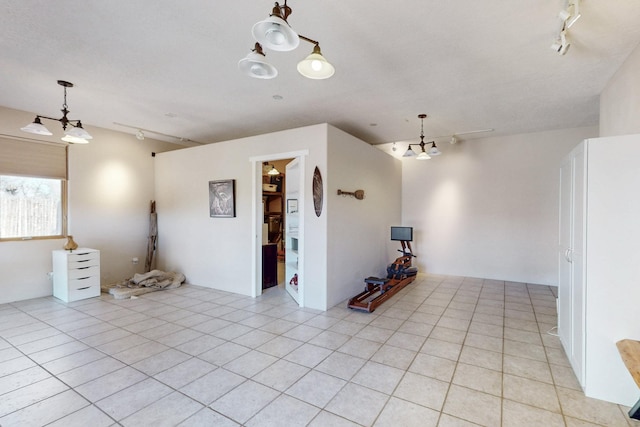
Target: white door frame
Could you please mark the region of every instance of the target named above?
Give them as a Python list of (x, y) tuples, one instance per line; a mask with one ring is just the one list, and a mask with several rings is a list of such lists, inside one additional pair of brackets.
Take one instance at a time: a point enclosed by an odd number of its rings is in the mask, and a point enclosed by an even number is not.
[[(301, 190), (299, 204), (304, 204), (304, 166), (306, 158), (309, 154), (309, 150), (294, 151), (270, 154), (261, 156), (250, 157), (249, 160), (252, 164), (252, 178), (253, 182), (252, 191), (252, 234), (255, 238), (252, 240), (251, 263), (253, 283), (252, 290), (252, 297), (256, 297), (262, 295), (262, 226), (264, 219), (264, 214), (262, 208), (262, 168), (263, 162), (273, 161), (292, 158), (298, 158), (301, 165)], [(299, 231), (300, 235), (303, 235), (304, 231), (303, 225), (304, 221), (301, 221)], [(303, 253), (304, 248), (299, 248), (299, 251)]]

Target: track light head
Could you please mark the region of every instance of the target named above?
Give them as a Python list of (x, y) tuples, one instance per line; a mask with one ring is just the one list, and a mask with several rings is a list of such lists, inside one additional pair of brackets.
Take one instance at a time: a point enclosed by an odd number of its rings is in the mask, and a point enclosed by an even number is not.
[(558, 16), (562, 23), (561, 29), (556, 39), (551, 45), (551, 49), (561, 55), (565, 55), (568, 51), (570, 47), (570, 43), (566, 40), (568, 39), (567, 30), (581, 17), (580, 10), (580, 0), (569, 0), (567, 7), (559, 12)]
[(558, 52), (561, 55), (565, 55), (569, 49), (571, 44), (567, 41), (567, 37), (566, 30), (563, 30), (560, 34), (560, 40), (561, 46)]
[(571, 16), (571, 14), (568, 10), (564, 9), (560, 11), (558, 15), (559, 19), (564, 22), (568, 20)]
[(580, 0), (573, 0), (573, 2), (569, 4), (569, 6), (566, 11), (570, 15), (564, 20), (566, 23), (566, 28), (570, 28), (579, 20), (581, 16), (580, 9)]

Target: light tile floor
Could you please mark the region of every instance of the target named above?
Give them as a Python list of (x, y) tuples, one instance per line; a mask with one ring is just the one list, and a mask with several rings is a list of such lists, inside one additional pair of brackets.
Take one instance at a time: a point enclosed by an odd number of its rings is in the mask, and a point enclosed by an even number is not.
[(640, 426), (626, 416), (628, 408), (587, 398), (582, 394), (557, 337), (547, 333), (556, 325), (555, 289), (545, 286), (458, 277), (422, 276), (372, 313), (351, 311), (344, 302), (326, 312), (298, 308), (281, 288), (271, 289), (257, 299), (190, 285), (169, 291), (154, 292), (132, 300), (115, 300), (107, 296), (66, 304), (51, 297), (0, 305), (0, 426), (12, 426), (238, 426), (478, 426)]

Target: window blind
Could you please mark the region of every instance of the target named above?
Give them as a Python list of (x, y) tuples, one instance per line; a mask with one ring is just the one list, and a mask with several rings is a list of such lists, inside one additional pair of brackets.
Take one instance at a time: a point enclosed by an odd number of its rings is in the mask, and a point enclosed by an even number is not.
[(32, 140), (24, 138), (4, 136), (0, 135), (0, 175), (14, 175), (61, 179), (67, 179), (67, 146), (63, 144)]

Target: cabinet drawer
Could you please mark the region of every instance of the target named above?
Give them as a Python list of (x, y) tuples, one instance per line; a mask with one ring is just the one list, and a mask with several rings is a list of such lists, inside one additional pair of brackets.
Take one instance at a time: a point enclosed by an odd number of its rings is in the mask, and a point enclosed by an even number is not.
[(69, 254), (67, 260), (68, 269), (72, 269), (80, 267), (89, 266), (99, 265), (99, 253), (94, 251), (95, 252), (81, 253), (77, 253)]
[(81, 267), (77, 268), (68, 270), (68, 279), (79, 279), (83, 278), (99, 276), (100, 274), (100, 267), (96, 265), (92, 266)]
[(68, 287), (69, 291), (81, 289), (82, 288), (91, 287), (95, 285), (99, 285), (100, 280), (99, 276), (92, 276), (88, 277), (84, 277), (73, 279), (68, 280)]
[(100, 290), (99, 277), (93, 277), (68, 280), (68, 301), (74, 301), (99, 296), (100, 294)]

